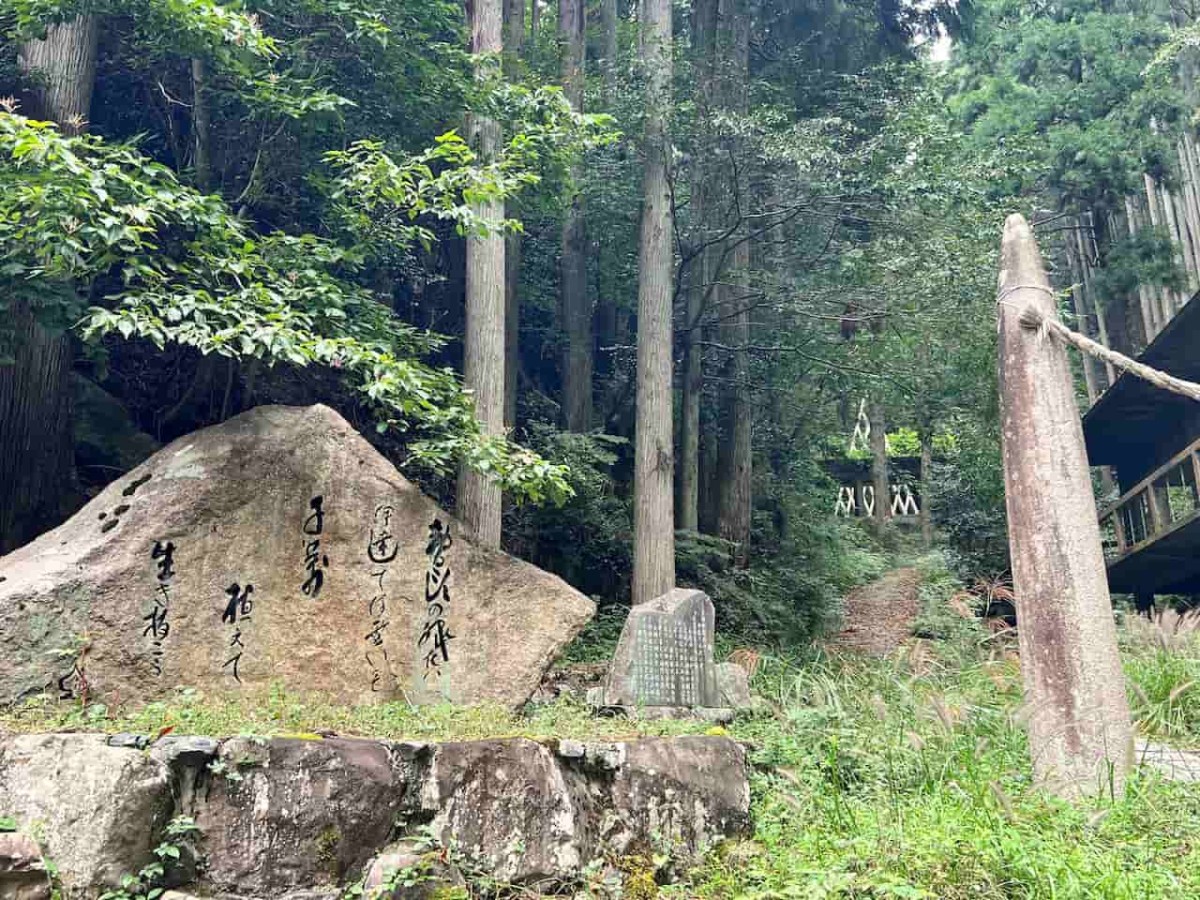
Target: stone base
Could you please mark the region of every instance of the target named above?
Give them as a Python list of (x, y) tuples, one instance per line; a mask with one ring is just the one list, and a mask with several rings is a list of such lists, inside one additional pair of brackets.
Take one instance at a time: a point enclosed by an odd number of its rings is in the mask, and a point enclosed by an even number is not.
[[(744, 834), (749, 826), (749, 786), (744, 748), (726, 737), (702, 735), (603, 742), (508, 739), (433, 744), (349, 739), (165, 737), (140, 750), (141, 741), (84, 734), (42, 734), (0, 737), (0, 808), (23, 831), (37, 834), (47, 857), (56, 861), (66, 898), (92, 897), (149, 862), (166, 824), (175, 816), (192, 816), (198, 827), (199, 874), (178, 878), (180, 897), (236, 897), (245, 900), (334, 898), (372, 871), (378, 881), (413, 849), (394, 840), (431, 831), (442, 848), (455, 848), (451, 861), (505, 885), (576, 885), (606, 861), (655, 846), (670, 850), (665, 872), (681, 871), (722, 839)], [(41, 858), (30, 840), (0, 856), (18, 862)], [(453, 871), (445, 871), (442, 885), (453, 887)]]

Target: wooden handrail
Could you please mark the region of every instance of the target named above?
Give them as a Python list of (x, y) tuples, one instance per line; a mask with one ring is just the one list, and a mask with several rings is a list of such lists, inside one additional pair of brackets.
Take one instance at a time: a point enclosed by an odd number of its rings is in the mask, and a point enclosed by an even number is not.
[[(1200, 439), (1198, 439), (1142, 480), (1099, 514), (1101, 525), (1112, 518), (1116, 545), (1116, 559), (1122, 559), (1137, 550), (1165, 536), (1200, 515)], [(1170, 510), (1163, 510), (1154, 489), (1155, 482), (1190, 460), (1194, 476), (1193, 492), (1195, 503), (1192, 513), (1179, 521), (1169, 521)], [(1143, 494), (1147, 494), (1147, 519), (1145, 536), (1139, 541), (1130, 541), (1120, 512)]]
[[(1165, 473), (1177, 466), (1191, 455), (1200, 451), (1200, 439), (1198, 439), (1139, 482), (1135, 486), (1109, 505), (1100, 514), (1098, 518), (1102, 521), (1122, 507), (1130, 500), (1139, 494)], [(1200, 481), (1196, 481), (1199, 489)]]

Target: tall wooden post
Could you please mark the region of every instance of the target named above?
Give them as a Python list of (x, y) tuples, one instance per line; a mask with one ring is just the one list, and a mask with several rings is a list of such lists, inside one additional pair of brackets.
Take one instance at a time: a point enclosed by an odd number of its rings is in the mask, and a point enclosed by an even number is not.
[(1036, 779), (1053, 792), (1068, 797), (1121, 792), (1132, 761), (1132, 732), (1081, 423), (1064, 346), (1020, 324), (1021, 311), (1031, 306), (1048, 318), (1057, 317), (1056, 306), (1031, 229), (1022, 215), (1012, 215), (1005, 224), (999, 285), (999, 376), (1007, 513), (1017, 611), (1022, 672), (1029, 711), (1029, 737)]

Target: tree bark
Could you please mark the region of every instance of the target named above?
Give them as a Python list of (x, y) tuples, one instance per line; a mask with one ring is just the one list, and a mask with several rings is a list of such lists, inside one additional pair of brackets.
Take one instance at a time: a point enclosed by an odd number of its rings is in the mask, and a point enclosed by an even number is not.
[(932, 508), (932, 435), (930, 429), (924, 428), (920, 436), (921, 447), (920, 466), (920, 491), (919, 518), (922, 540), (922, 546), (927, 550), (931, 549), (933, 545)]
[[(719, 292), (722, 342), (730, 349), (721, 386), (723, 428), (721, 449), (718, 527), (720, 536), (733, 543), (735, 563), (748, 565), (752, 502), (752, 419), (747, 348), (750, 342), (749, 281), (750, 256), (745, 205), (749, 196), (748, 181), (742, 168), (747, 164), (738, 142), (732, 138), (725, 140), (727, 152), (722, 156), (735, 162), (729, 178), (729, 207), (733, 219), (726, 227), (732, 229), (728, 276), (721, 276)], [(745, 114), (747, 105), (749, 45), (749, 13), (744, 0), (717, 0), (715, 79), (718, 103), (729, 113)]]
[[(563, 362), (563, 420), (568, 431), (586, 433), (592, 426), (594, 350), (593, 313), (588, 295), (587, 276), (587, 246), (583, 196), (579, 188), (583, 175), (582, 167), (578, 163), (572, 167), (571, 188), (562, 229), (560, 266), (562, 318), (567, 341)], [(584, 0), (559, 0), (559, 32), (562, 48), (561, 78), (565, 97), (578, 113), (583, 110), (586, 21)]]
[(516, 426), (518, 392), (520, 373), (519, 338), (520, 328), (520, 273), (523, 250), (522, 236), (518, 233), (506, 235), (505, 260), (505, 291), (504, 326), (505, 339), (504, 356), (504, 412), (503, 419), (506, 430)]
[(68, 337), (41, 327), (25, 304), (11, 304), (6, 314), (13, 353), (12, 364), (0, 364), (0, 555), (12, 551), (61, 521), (64, 503), (73, 482), (73, 455), (70, 377), (73, 351)]
[(618, 46), (618, 0), (601, 0), (600, 20), (601, 30), (601, 46), (602, 102), (605, 109), (611, 111), (615, 100), (617, 84)]
[(1032, 231), (1023, 217), (1014, 214), (1005, 223), (999, 289), (1008, 302), (999, 305), (999, 383), (1007, 514), (1030, 745), (1036, 781), (1061, 796), (1121, 794), (1132, 762), (1132, 730), (1081, 423), (1064, 347), (1020, 325), (1021, 310), (1033, 308), (1049, 319), (1057, 318), (1055, 303)]
[[(482, 236), (474, 235), (467, 237), (466, 282), (466, 326), (464, 374), (465, 386), (474, 393), (476, 414), (486, 434), (495, 435), (503, 433), (505, 357), (505, 236), (494, 231)], [(485, 547), (499, 548), (501, 533), (501, 492), (497, 481), (463, 466), (458, 477), (457, 513), (469, 535)], [(473, 0), (471, 7), (471, 53), (492, 55), (478, 65), (477, 79), (492, 77), (502, 45), (502, 0)], [(500, 125), (487, 116), (472, 115), (469, 129), (482, 161), (494, 159), (500, 146)], [(492, 200), (473, 204), (473, 214), (485, 223), (498, 223), (504, 216), (504, 202)]]
[(670, 0), (644, 0), (641, 24), (641, 56), (646, 86), (644, 197), (639, 250), (638, 338), (637, 343), (637, 417), (635, 447), (635, 490), (633, 604), (647, 603), (673, 589), (675, 576), (673, 499), (672, 344), (673, 257), (668, 178), (669, 149), (666, 124), (671, 98), (672, 58), (672, 12)]
[(691, 208), (694, 239), (699, 249), (691, 263), (686, 298), (685, 330), (683, 336), (683, 367), (681, 391), (680, 438), (677, 509), (677, 523), (680, 530), (700, 531), (699, 497), (701, 484), (700, 442), (701, 436), (700, 420), (704, 384), (702, 335), (705, 300), (711, 289), (710, 264), (714, 256), (706, 246), (711, 233), (709, 204), (710, 182), (709, 159), (713, 150), (709, 126), (713, 93), (714, 37), (717, 0), (692, 0), (692, 45), (696, 78), (696, 102), (700, 126), (699, 145), (693, 162)]
[[(70, 374), (73, 362), (73, 348), (69, 334), (42, 327), (26, 304), (13, 302), (8, 311), (11, 363), (0, 365), (0, 553), (11, 551), (60, 521), (68, 507), (74, 481)], [(82, 16), (50, 27), (44, 40), (27, 42), (18, 51), (22, 70), (37, 77), (40, 83), (26, 106), (31, 117), (57, 122), (64, 133), (77, 134), (86, 130), (95, 77), (99, 24), (95, 16)]]
[(71, 20), (49, 26), (46, 39), (26, 42), (19, 51), (19, 63), (24, 72), (38, 74), (40, 84), (34, 92), (31, 114), (33, 118), (42, 118), (55, 122), (65, 134), (75, 135), (86, 131), (94, 86), (99, 34), (99, 19), (93, 15), (81, 15)]
[[(506, 236), (505, 261), (505, 315), (504, 424), (507, 429), (515, 428), (516, 422), (520, 367), (519, 346), (520, 314), (520, 277), (523, 246), (522, 233), (514, 232)], [(504, 0), (503, 20), (504, 38), (504, 63), (507, 77), (514, 79), (520, 75), (520, 61), (525, 48), (525, 22), (526, 0)], [(509, 209), (506, 213), (511, 216), (513, 211)]]
[(194, 170), (196, 187), (203, 192), (208, 192), (212, 190), (211, 144), (207, 60), (196, 56), (191, 61), (191, 68), (193, 91)]

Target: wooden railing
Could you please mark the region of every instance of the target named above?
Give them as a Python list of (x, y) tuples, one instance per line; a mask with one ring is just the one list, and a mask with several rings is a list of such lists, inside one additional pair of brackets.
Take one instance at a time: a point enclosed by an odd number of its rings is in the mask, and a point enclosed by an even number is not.
[(1197, 440), (1105, 509), (1100, 516), (1101, 533), (1105, 556), (1110, 564), (1151, 544), (1195, 519), (1200, 513), (1200, 440)]

